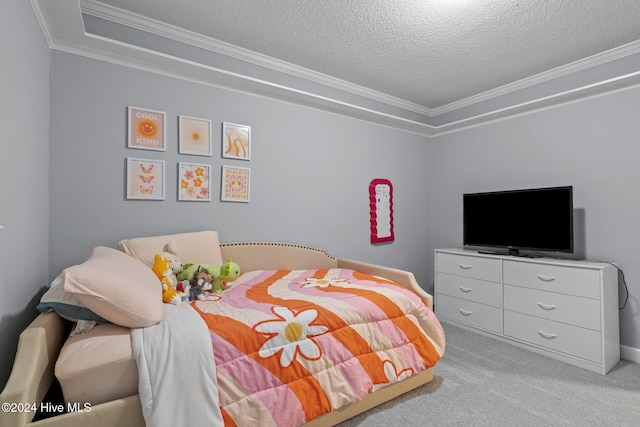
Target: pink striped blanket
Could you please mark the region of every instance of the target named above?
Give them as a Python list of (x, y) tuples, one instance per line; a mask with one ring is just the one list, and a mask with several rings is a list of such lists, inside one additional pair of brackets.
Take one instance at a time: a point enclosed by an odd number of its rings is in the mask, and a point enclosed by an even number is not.
[(446, 337), (437, 319), (416, 294), (388, 280), (345, 269), (323, 270), (264, 270), (244, 273), (230, 288), (210, 301), (195, 301), (190, 303), (207, 325), (213, 347), (219, 393), (219, 404), (225, 425), (299, 426), (323, 414), (361, 400), (369, 393), (434, 366), (444, 353)]

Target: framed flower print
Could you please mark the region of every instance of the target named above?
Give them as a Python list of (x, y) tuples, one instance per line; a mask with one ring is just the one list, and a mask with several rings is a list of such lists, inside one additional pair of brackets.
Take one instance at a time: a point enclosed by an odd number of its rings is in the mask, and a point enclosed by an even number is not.
[(189, 163), (181, 161), (178, 165), (178, 200), (183, 201), (211, 201), (210, 191), (211, 175), (211, 166), (206, 164)]

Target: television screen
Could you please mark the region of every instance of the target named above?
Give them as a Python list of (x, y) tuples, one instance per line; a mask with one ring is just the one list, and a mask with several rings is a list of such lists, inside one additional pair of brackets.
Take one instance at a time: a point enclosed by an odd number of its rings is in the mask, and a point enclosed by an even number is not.
[(463, 219), (464, 223), (463, 238), (465, 246), (495, 247), (512, 249), (516, 252), (520, 249), (565, 252), (573, 252), (573, 213), (572, 186), (543, 188), (519, 190), (463, 194)]

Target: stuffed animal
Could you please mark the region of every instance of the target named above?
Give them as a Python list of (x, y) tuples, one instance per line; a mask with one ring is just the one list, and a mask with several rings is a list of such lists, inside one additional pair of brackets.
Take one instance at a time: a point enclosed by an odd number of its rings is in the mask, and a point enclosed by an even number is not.
[(171, 271), (167, 276), (173, 288), (179, 291), (182, 283), (178, 281), (177, 276), (183, 269), (183, 264), (178, 258), (175, 254), (168, 252), (163, 252), (161, 255), (164, 260), (170, 261), (169, 267)]
[(200, 266), (194, 276), (189, 283), (187, 291), (190, 302), (197, 299), (203, 301), (209, 299), (207, 295), (212, 288), (211, 276), (205, 267)]
[(183, 294), (177, 291), (173, 286), (171, 276), (175, 278), (175, 274), (171, 268), (172, 260), (163, 258), (162, 254), (155, 254), (154, 261), (152, 268), (153, 271), (160, 280), (162, 289), (162, 298), (163, 302), (178, 305), (181, 303)]
[(164, 303), (168, 303), (178, 305), (182, 302), (183, 293), (179, 292), (169, 285), (164, 281), (162, 281), (162, 298)]
[[(227, 283), (234, 281), (239, 278), (240, 274), (240, 268), (237, 263), (233, 262), (231, 258), (228, 258), (226, 263), (220, 267), (220, 274), (217, 280), (219, 280), (219, 285), (223, 288), (227, 287)], [(214, 277), (213, 287), (216, 287), (216, 278)]]
[(240, 275), (240, 266), (234, 262), (229, 258), (226, 263), (221, 266), (218, 266), (210, 264), (184, 264), (182, 271), (177, 276), (178, 281), (187, 280), (191, 281), (196, 275), (200, 268), (203, 267), (211, 276), (212, 292), (218, 292), (224, 290), (227, 284), (237, 279)]

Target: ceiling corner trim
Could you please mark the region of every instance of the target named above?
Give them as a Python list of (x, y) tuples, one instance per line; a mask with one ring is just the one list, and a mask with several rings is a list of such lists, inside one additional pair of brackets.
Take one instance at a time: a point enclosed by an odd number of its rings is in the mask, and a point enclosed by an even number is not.
[(296, 77), (392, 106), (429, 117), (433, 114), (432, 109), (358, 85), (321, 73), (264, 55), (180, 28), (91, 0), (79, 0), (82, 12), (95, 17), (103, 19), (178, 42), (188, 44), (208, 51), (213, 52)]
[[(253, 95), (274, 99), (358, 119), (431, 138), (538, 111), (597, 96), (640, 86), (640, 71), (514, 105), (440, 125), (435, 126), (345, 102), (335, 99), (220, 69), (92, 34), (85, 33), (78, 0), (31, 0), (35, 13), (51, 49), (62, 51), (141, 70)], [(640, 50), (640, 41), (608, 53), (610, 58), (624, 56)]]
[(71, 39), (77, 39), (84, 34), (84, 25), (81, 16), (81, 12), (78, 0), (58, 0), (54, 1), (40, 0), (30, 0), (34, 12), (48, 44), (50, 48), (55, 48), (61, 44), (65, 44)]
[(638, 71), (574, 89), (508, 107), (443, 125), (437, 127), (431, 136), (436, 137), (483, 125), (517, 117), (589, 99), (613, 93), (632, 89), (640, 87), (640, 71)]
[[(436, 130), (433, 126), (325, 97), (208, 66), (84, 32), (81, 14), (77, 0), (31, 0), (38, 14), (42, 30), (51, 33), (47, 39), (50, 49), (56, 50), (107, 62), (145, 71), (245, 93), (269, 98), (317, 109), (350, 117), (428, 137)], [(69, 25), (69, 20), (74, 20), (75, 24)]]
[(436, 108), (432, 110), (433, 117), (482, 102), (497, 98), (524, 89), (584, 70), (635, 54), (640, 53), (640, 40), (579, 60), (571, 63), (500, 87)]
[(31, 0), (30, 2), (35, 14), (37, 20), (40, 27), (42, 31), (48, 46), (52, 46), (54, 44), (53, 40), (53, 36), (49, 27), (47, 21), (45, 14), (41, 6), (39, 1), (35, 0)]

